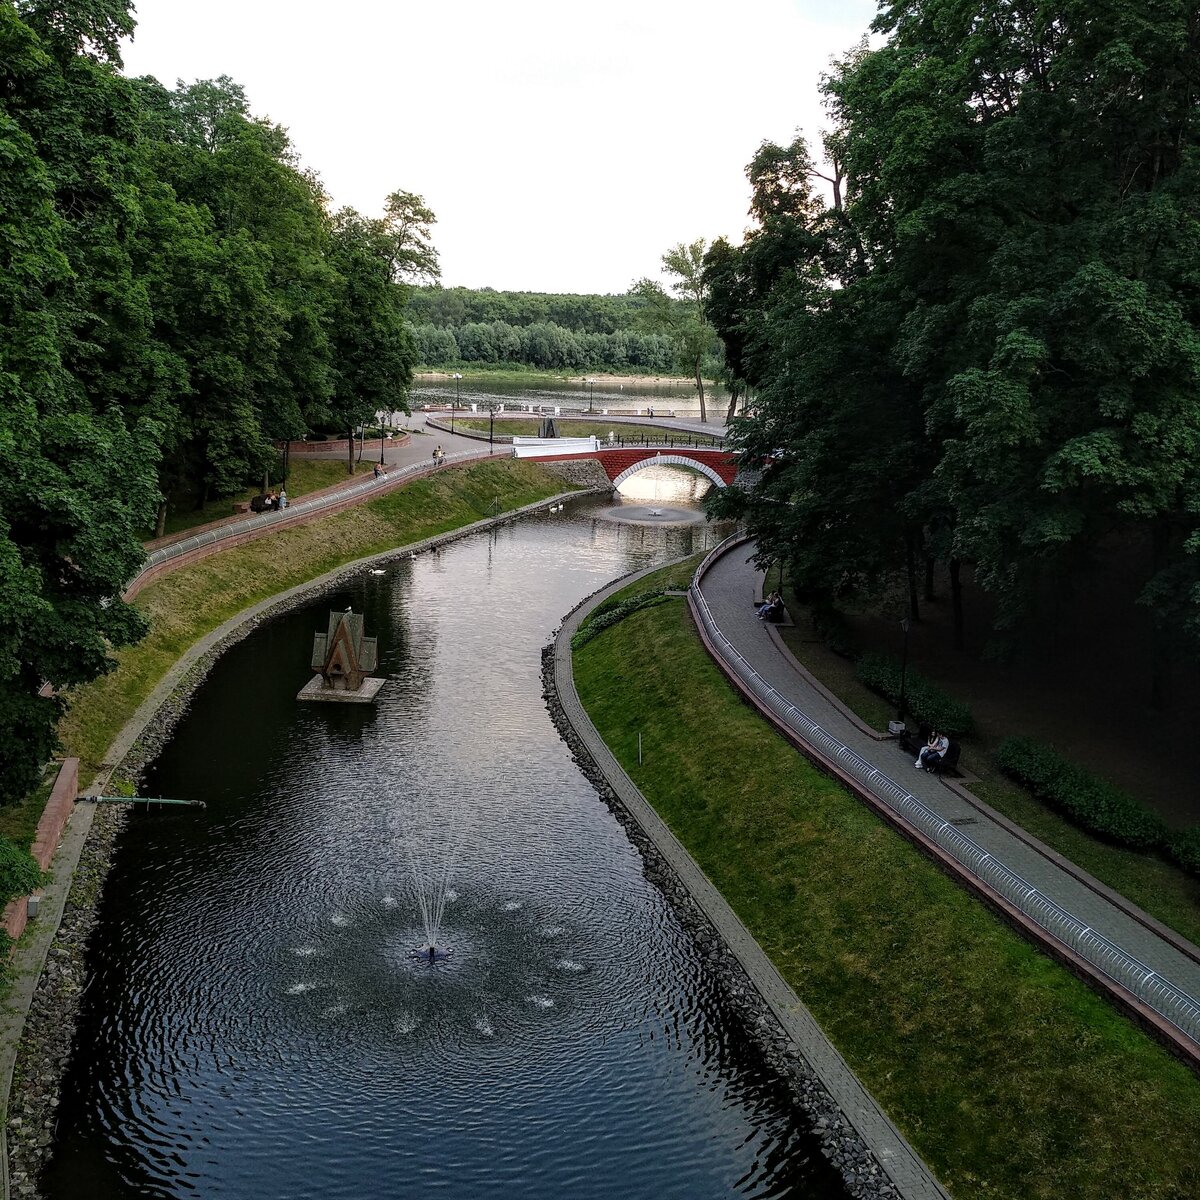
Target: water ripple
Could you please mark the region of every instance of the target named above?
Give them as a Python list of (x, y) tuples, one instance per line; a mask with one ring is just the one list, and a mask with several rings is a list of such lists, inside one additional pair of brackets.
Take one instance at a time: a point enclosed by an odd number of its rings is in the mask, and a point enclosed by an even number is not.
[[(661, 530), (596, 519), (586, 503), (400, 563), (263, 626), (221, 659), (145, 785), (155, 794), (206, 798), (208, 809), (134, 815), (117, 856), (91, 952), (97, 971), (87, 994), (44, 1191), (49, 1198), (206, 1195), (344, 1198), (441, 1192), (475, 1198), (840, 1195), (776, 1077), (766, 1070), (661, 893), (646, 881), (638, 852), (583, 778), (546, 717), (538, 673), (541, 647), (576, 600), (621, 572), (716, 542), (704, 525)], [(293, 695), (308, 677), (308, 651), (331, 606), (363, 611), (389, 681), (372, 707), (297, 705)], [(435, 964), (412, 956), (426, 938), (411, 867), (414, 856), (430, 870), (450, 862), (438, 945), (452, 953)]]

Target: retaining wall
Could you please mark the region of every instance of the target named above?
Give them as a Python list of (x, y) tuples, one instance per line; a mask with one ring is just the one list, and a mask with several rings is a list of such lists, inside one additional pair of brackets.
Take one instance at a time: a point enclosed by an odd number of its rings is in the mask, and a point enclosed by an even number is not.
[[(63, 762), (39, 822), (31, 852), (42, 871), (48, 870), (76, 801), (79, 781), (79, 758), (68, 758)], [(23, 933), (28, 921), (28, 896), (21, 896), (9, 902), (2, 915), (3, 928), (14, 942)]]

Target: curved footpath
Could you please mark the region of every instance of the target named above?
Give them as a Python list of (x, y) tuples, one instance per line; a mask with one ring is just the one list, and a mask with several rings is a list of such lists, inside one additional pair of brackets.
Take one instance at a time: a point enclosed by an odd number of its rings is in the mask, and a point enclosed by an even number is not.
[[(921, 1159), (859, 1081), (813, 1017), (727, 903), (621, 767), (584, 711), (573, 682), (570, 641), (582, 621), (603, 600), (659, 566), (622, 578), (588, 598), (565, 619), (554, 642), (552, 678), (547, 680), (551, 707), (568, 727), (564, 732), (585, 773), (646, 838), (690, 900), (694, 901), (773, 1015), (792, 1057), (798, 1054), (815, 1086), (799, 1086), (797, 1099), (814, 1118), (814, 1130), (854, 1196), (881, 1198), (897, 1194), (905, 1200), (948, 1200), (947, 1194)], [(767, 1018), (765, 1013), (755, 1023), (761, 1029)]]
[(699, 568), (690, 593), (693, 615), (712, 657), (748, 700), (808, 756), (841, 781), (1035, 941), (1112, 998), (1195, 1066), (1200, 1056), (1200, 950), (971, 795), (966, 788), (917, 770), (892, 740), (867, 728), (796, 662), (774, 627), (758, 621), (752, 603), (761, 593), (762, 578), (749, 557), (752, 546), (744, 540), (720, 545)]

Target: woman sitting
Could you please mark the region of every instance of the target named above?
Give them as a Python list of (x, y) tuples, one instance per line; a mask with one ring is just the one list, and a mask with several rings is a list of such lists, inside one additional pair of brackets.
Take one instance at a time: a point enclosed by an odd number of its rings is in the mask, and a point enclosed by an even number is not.
[(766, 620), (777, 621), (783, 613), (783, 603), (779, 592), (775, 592), (756, 610), (759, 620)]
[(931, 729), (927, 743), (920, 751), (914, 764), (916, 768), (934, 772), (941, 762), (949, 747), (949, 741), (947, 737), (936, 730)]

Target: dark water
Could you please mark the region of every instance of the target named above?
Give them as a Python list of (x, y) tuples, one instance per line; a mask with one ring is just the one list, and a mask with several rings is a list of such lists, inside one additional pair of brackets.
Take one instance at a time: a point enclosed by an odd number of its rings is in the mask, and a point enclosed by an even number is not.
[[(43, 1189), (51, 1197), (624, 1197), (827, 1196), (843, 1194), (782, 1086), (749, 1043), (660, 893), (643, 878), (641, 858), (568, 757), (540, 700), (539, 651), (573, 603), (620, 573), (715, 543), (711, 528), (629, 526), (591, 515), (608, 500), (542, 515), (390, 568), (266, 625), (221, 660), (145, 784), (144, 794), (206, 799), (207, 809), (136, 814), (122, 840), (103, 902), (85, 1006)], [(389, 681), (373, 708), (296, 704), (314, 634), (333, 605), (364, 611)], [(403, 844), (417, 818), (431, 858), (454, 852), (453, 893), (440, 940), (454, 955), (432, 968), (408, 957), (422, 939)]]

